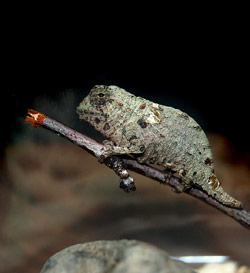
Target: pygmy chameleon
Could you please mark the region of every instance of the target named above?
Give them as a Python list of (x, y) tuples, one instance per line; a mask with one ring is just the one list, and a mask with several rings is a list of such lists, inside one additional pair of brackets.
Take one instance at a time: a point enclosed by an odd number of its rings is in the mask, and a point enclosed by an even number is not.
[(213, 157), (208, 140), (204, 132), (196, 121), (185, 113), (177, 109), (155, 103), (140, 97), (136, 97), (123, 89), (116, 86), (95, 85), (91, 90), (88, 96), (84, 98), (77, 108), (77, 112), (80, 118), (88, 122), (109, 139), (104, 141), (105, 150), (103, 156), (106, 158), (112, 155), (131, 154), (138, 162), (158, 165), (170, 170), (181, 178), (183, 188), (178, 191), (184, 191), (191, 187), (191, 185), (195, 185), (201, 188), (220, 203), (231, 207), (242, 208), (242, 203), (238, 201), (223, 191), (219, 181), (214, 172), (214, 168)]

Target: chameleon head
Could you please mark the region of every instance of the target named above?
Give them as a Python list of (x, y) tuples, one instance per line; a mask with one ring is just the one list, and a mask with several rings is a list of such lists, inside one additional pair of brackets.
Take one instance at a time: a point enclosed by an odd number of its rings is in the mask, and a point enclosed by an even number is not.
[[(91, 90), (87, 97), (84, 98), (77, 108), (76, 111), (79, 116), (79, 118), (84, 120), (88, 122), (95, 127), (98, 131), (102, 131), (104, 125), (110, 120), (110, 116), (112, 105), (114, 102), (114, 98), (119, 88), (115, 86), (95, 85)], [(106, 127), (107, 129), (107, 124)]]

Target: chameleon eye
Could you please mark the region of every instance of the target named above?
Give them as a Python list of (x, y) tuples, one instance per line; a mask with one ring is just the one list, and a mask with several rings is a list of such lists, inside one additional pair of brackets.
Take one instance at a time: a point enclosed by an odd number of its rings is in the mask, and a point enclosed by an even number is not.
[(105, 95), (102, 93), (98, 93), (99, 98), (100, 97), (104, 97)]

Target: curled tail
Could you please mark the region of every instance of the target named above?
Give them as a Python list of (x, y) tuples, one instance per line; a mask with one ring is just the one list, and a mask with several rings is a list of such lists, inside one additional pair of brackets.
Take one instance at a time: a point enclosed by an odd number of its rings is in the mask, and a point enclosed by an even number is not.
[(239, 208), (242, 209), (243, 207), (242, 203), (229, 195), (225, 192), (220, 184), (220, 183), (215, 175), (212, 175), (209, 179), (208, 183), (204, 184), (202, 187), (206, 192), (216, 200), (221, 203), (227, 206), (235, 208)]

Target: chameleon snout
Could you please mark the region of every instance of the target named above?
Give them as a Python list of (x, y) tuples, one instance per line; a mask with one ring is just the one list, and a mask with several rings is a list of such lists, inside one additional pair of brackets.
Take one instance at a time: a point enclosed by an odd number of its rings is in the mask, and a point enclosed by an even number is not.
[(76, 109), (77, 114), (79, 115), (83, 112), (82, 109), (81, 105), (79, 105)]
[[(76, 109), (76, 113), (80, 116), (84, 115), (84, 105), (81, 103)], [(86, 113), (86, 110), (85, 111)]]

